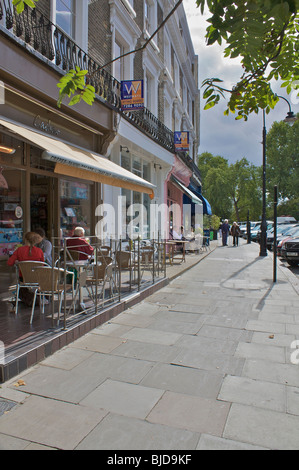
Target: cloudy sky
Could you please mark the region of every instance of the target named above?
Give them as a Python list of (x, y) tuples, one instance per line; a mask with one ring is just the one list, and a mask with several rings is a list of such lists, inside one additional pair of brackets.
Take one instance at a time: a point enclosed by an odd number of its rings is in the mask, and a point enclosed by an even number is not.
[[(234, 120), (234, 115), (224, 116), (223, 113), (226, 108), (224, 100), (210, 110), (203, 111), (204, 104), (202, 100), (201, 111), (201, 141), (199, 149), (199, 153), (206, 151), (210, 152), (214, 155), (219, 155), (227, 159), (231, 164), (245, 156), (249, 161), (258, 166), (262, 165), (262, 133), (263, 121), (262, 112), (250, 115), (247, 122)], [(187, 17), (195, 52), (199, 57), (199, 87), (205, 78), (217, 77), (224, 80), (223, 86), (229, 89), (239, 78), (242, 70), (237, 59), (224, 59), (222, 52), (223, 48), (218, 45), (206, 46), (204, 37), (206, 27), (205, 16), (201, 15), (200, 11), (196, 6), (196, 0), (184, 0), (183, 4)], [(283, 120), (289, 110), (286, 102), (281, 100), (266, 118), (266, 128), (268, 132), (273, 122)], [(290, 102), (290, 97), (275, 83), (272, 88), (278, 94), (286, 97)], [(298, 99), (292, 106), (292, 110), (298, 113)]]

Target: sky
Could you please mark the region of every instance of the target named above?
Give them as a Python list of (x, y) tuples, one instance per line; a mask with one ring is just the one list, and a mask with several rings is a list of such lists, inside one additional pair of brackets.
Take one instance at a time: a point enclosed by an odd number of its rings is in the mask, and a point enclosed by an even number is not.
[[(246, 122), (242, 120), (236, 121), (234, 115), (224, 116), (223, 113), (226, 108), (226, 100), (221, 100), (219, 104), (208, 110), (203, 110), (205, 100), (201, 100), (201, 121), (199, 154), (206, 151), (215, 155), (219, 155), (227, 159), (231, 164), (244, 157), (250, 162), (257, 166), (262, 165), (262, 140), (263, 118), (262, 112), (251, 114)], [(218, 45), (207, 46), (205, 42), (206, 19), (209, 15), (209, 11), (202, 16), (200, 11), (196, 6), (196, 0), (184, 0), (183, 3), (195, 52), (199, 58), (199, 88), (205, 78), (217, 77), (224, 80), (223, 86), (229, 89), (236, 83), (242, 72), (239, 60), (224, 58), (222, 52), (224, 48)], [(273, 122), (283, 120), (289, 110), (286, 101), (281, 100), (266, 117), (266, 128), (268, 133)], [(292, 100), (276, 81), (272, 87), (274, 92), (287, 98), (291, 103), (293, 112), (299, 112), (298, 99)], [(201, 97), (204, 92), (201, 88)]]

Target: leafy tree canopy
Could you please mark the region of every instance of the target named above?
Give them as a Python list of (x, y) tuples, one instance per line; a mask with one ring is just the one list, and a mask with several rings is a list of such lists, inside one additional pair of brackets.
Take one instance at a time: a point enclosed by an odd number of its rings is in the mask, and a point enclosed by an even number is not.
[(203, 13), (206, 5), (211, 14), (206, 36), (207, 45), (211, 45), (217, 42), (221, 45), (224, 41), (226, 46), (224, 52), (225, 57), (240, 59), (244, 71), (239, 80), (231, 90), (224, 88), (223, 81), (218, 78), (207, 78), (203, 83), (205, 89), (203, 98), (207, 100), (205, 109), (209, 109), (219, 102), (221, 97), (230, 96), (225, 114), (238, 112), (236, 119), (247, 119), (249, 114), (253, 112), (258, 112), (259, 108), (265, 109), (267, 113), (277, 104), (278, 98), (271, 89), (271, 80), (281, 80), (288, 93), (299, 88), (299, 57), (298, 53), (299, 43), (298, 37), (299, 27), (299, 0), (241, 0), (234, 2), (227, 0), (197, 0), (196, 3)]
[(250, 212), (250, 216), (253, 220), (259, 218), (261, 214), (261, 174), (260, 169), (249, 162), (244, 158), (230, 165), (228, 160), (220, 156), (214, 156), (208, 152), (204, 152), (198, 156), (198, 163), (202, 176), (204, 192), (212, 207), (213, 213), (218, 215), (223, 219), (227, 218), (239, 221), (246, 220), (248, 209)]
[[(279, 201), (278, 210), (280, 214), (288, 214), (293, 215), (298, 221), (299, 217), (299, 128), (299, 118), (290, 128), (285, 122), (275, 122), (272, 126), (267, 136), (267, 187), (272, 189), (275, 185), (278, 187)], [(269, 199), (273, 199), (273, 191), (270, 190)]]

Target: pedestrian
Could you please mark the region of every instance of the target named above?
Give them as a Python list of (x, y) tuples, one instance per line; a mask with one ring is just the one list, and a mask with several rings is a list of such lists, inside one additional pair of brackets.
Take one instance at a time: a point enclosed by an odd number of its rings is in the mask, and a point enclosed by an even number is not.
[(228, 244), (227, 242), (230, 229), (230, 227), (228, 223), (228, 219), (225, 219), (224, 224), (223, 222), (221, 226), (222, 240), (222, 245), (224, 246), (228, 246)]
[(237, 222), (233, 222), (233, 224), (231, 228), (231, 234), (233, 238), (233, 246), (238, 246), (238, 244), (240, 233), (240, 228)]

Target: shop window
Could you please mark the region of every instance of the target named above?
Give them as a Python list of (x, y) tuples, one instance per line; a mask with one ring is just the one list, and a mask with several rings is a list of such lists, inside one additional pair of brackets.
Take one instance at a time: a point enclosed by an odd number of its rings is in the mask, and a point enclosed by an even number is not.
[(61, 180), (60, 184), (61, 200), (60, 226), (61, 230), (61, 235), (64, 237), (72, 236), (75, 228), (79, 226), (84, 228), (86, 236), (91, 236), (91, 215), (92, 211), (91, 204), (91, 185), (79, 182), (65, 180)]
[(14, 271), (6, 266), (6, 262), (9, 257), (15, 250), (19, 246), (23, 243), (23, 212), (24, 208), (23, 205), (24, 199), (22, 198), (23, 178), (24, 173), (15, 169), (9, 169), (4, 167), (0, 167), (0, 292), (6, 292), (9, 286), (12, 282), (14, 278)]
[(54, 172), (55, 164), (55, 162), (50, 161), (43, 157), (43, 150), (40, 149), (36, 147), (31, 146), (30, 151), (30, 165), (32, 168)]
[[(149, 195), (138, 192), (122, 189), (122, 195), (125, 199), (126, 216), (122, 219), (126, 221), (126, 227), (122, 227), (122, 238), (126, 234), (134, 238), (139, 236), (143, 239), (149, 238), (150, 234), (150, 200)], [(137, 156), (131, 156), (123, 153), (121, 161), (122, 166), (136, 175), (150, 182), (151, 172), (151, 167), (150, 163), (143, 161), (143, 159)], [(130, 230), (127, 228), (130, 223)]]
[[(5, 134), (0, 134), (0, 163), (11, 165), (9, 164), (18, 165), (24, 165), (24, 146), (23, 142), (15, 138)], [(7, 153), (10, 148), (14, 153)]]

